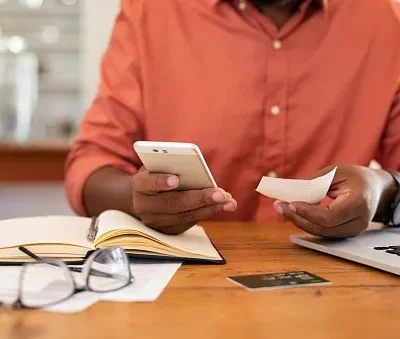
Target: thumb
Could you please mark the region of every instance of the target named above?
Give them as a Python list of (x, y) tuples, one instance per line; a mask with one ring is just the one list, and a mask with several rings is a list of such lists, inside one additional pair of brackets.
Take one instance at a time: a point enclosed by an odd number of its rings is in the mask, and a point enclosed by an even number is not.
[(148, 172), (144, 166), (141, 166), (138, 171), (138, 173), (144, 173), (142, 172), (148, 173)]

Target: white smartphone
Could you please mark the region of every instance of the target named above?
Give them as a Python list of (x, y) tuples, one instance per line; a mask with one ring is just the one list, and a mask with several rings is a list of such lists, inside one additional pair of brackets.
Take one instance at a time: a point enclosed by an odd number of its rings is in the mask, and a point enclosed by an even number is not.
[(192, 190), (210, 188), (217, 186), (208, 167), (198, 146), (190, 143), (162, 142), (139, 141), (134, 143), (133, 147), (136, 152), (149, 173), (164, 173), (177, 175), (181, 181), (177, 190)]

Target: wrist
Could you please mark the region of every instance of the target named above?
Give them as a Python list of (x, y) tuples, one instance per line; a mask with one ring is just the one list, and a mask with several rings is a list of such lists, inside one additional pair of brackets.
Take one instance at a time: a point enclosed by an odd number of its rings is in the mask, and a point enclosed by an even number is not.
[(88, 179), (84, 187), (83, 194), (83, 203), (88, 215), (91, 216), (98, 215), (107, 210), (113, 209), (122, 211), (129, 214), (134, 215), (132, 180), (132, 174), (116, 167), (108, 166), (99, 169), (92, 174)]
[(373, 221), (387, 223), (391, 220), (392, 209), (391, 206), (393, 201), (395, 198), (398, 191), (398, 185), (397, 183), (389, 172), (384, 170), (375, 170), (379, 177), (381, 192), (379, 201), (376, 213)]

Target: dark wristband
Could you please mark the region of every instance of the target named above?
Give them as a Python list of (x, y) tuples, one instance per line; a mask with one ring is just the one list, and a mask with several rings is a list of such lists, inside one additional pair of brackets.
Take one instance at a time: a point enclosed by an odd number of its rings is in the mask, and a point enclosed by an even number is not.
[(391, 226), (400, 227), (400, 173), (399, 173), (392, 171), (388, 171), (388, 173), (392, 176), (396, 183), (397, 187), (397, 192), (395, 197), (391, 203), (388, 217), (388, 221), (387, 224)]

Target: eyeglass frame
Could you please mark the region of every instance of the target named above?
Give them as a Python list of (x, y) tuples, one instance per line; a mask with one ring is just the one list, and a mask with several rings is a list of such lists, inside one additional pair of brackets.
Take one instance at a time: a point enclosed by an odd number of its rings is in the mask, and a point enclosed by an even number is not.
[[(23, 263), (19, 279), (17, 299), (8, 306), (14, 310), (27, 309), (38, 309), (55, 305), (69, 299), (75, 295), (82, 292), (89, 291), (97, 293), (107, 293), (116, 291), (124, 288), (131, 284), (135, 281), (135, 277), (132, 274), (129, 263), (129, 258), (124, 249), (117, 247), (106, 248), (98, 249), (91, 254), (87, 260), (86, 260), (82, 269), (68, 266), (61, 260), (49, 260), (41, 258), (24, 248), (23, 252), (34, 258), (36, 262)], [(24, 304), (22, 300), (22, 286), (25, 272), (27, 266), (43, 264), (55, 265), (65, 270), (66, 276), (69, 276), (73, 284), (73, 290), (69, 295), (59, 300), (38, 306), (37, 307)], [(125, 256), (127, 260), (127, 266), (129, 274), (126, 284), (122, 286), (106, 291), (99, 291), (90, 288), (89, 284), (90, 272), (90, 268), (94, 260), (100, 252), (107, 250), (113, 250), (117, 249), (122, 250), (122, 252)], [(79, 272), (85, 275), (85, 284), (80, 288), (72, 274), (72, 272)], [(99, 272), (102, 274), (94, 274), (95, 276), (107, 274), (104, 272)], [(0, 306), (5, 303), (0, 302)]]

